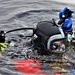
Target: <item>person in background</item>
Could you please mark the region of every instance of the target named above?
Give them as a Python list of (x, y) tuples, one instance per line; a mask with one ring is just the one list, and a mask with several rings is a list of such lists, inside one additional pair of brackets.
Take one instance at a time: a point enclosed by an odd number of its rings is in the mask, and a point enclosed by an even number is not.
[[(71, 10), (68, 7), (66, 7), (59, 12), (59, 20), (57, 24), (55, 23), (56, 25), (58, 24), (58, 26), (60, 26), (60, 28), (62, 29), (68, 42), (69, 41), (69, 42), (72, 41), (69, 39), (70, 36), (72, 36), (72, 31), (73, 29), (72, 29), (72, 17), (74, 17), (72, 16), (72, 13), (74, 13), (74, 10)], [(60, 41), (59, 42), (54, 42), (53, 47), (54, 49), (56, 49), (56, 51), (65, 51), (65, 45), (64, 44), (62, 44), (62, 41), (61, 42)], [(69, 34), (68, 34), (69, 33)], [(67, 34), (68, 34), (68, 35)]]
[(67, 7), (66, 7), (60, 11), (59, 14), (59, 19), (61, 20), (58, 21), (58, 25), (61, 25), (61, 27), (64, 33), (66, 34), (67, 33), (71, 33), (72, 35), (72, 29), (73, 31), (72, 26), (72, 16), (73, 18), (72, 13), (74, 13), (74, 10), (71, 10)]

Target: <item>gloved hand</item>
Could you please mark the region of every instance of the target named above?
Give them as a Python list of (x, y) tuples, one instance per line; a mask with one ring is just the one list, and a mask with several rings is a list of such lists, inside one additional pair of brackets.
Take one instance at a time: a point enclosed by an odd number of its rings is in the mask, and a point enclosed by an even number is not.
[(66, 20), (63, 18), (58, 21), (58, 25), (60, 25)]

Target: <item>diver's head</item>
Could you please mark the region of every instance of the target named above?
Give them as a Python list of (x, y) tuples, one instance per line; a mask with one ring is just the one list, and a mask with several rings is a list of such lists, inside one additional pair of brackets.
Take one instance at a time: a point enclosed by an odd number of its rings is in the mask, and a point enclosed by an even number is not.
[(67, 7), (65, 7), (62, 11), (62, 18), (66, 18), (65, 19), (69, 17), (72, 17), (72, 13), (74, 13), (74, 10), (71, 10)]
[(74, 13), (74, 11), (69, 9), (69, 8), (66, 7), (64, 12), (65, 18), (72, 17), (72, 13)]
[(70, 17), (71, 18), (72, 17), (72, 13), (74, 13), (74, 10), (71, 10), (67, 7), (64, 8), (64, 9), (60, 11), (59, 16), (60, 20), (58, 22), (59, 25), (62, 24), (65, 20), (66, 19)]

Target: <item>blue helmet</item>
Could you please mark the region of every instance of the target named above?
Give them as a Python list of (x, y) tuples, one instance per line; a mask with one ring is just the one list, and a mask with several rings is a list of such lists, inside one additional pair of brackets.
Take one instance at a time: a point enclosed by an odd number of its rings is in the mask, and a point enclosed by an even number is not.
[(61, 12), (60, 10), (59, 16), (60, 20), (61, 18), (65, 18), (65, 19), (69, 17), (72, 17), (72, 13), (74, 13), (74, 10), (71, 10), (67, 8), (69, 7), (65, 7)]

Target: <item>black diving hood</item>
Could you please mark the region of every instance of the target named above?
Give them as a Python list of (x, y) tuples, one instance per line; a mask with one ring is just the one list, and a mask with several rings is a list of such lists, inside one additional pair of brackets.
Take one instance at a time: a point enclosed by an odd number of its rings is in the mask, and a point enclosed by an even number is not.
[[(52, 45), (54, 41), (61, 40), (63, 40), (65, 37), (63, 32), (61, 28), (56, 26), (57, 25), (54, 25), (53, 21), (42, 21), (38, 23), (36, 29), (35, 33), (37, 36), (37, 38), (35, 39), (38, 44), (37, 45), (38, 47), (41, 46), (45, 49), (50, 50), (52, 49)], [(35, 45), (36, 45), (36, 44), (35, 43)]]

